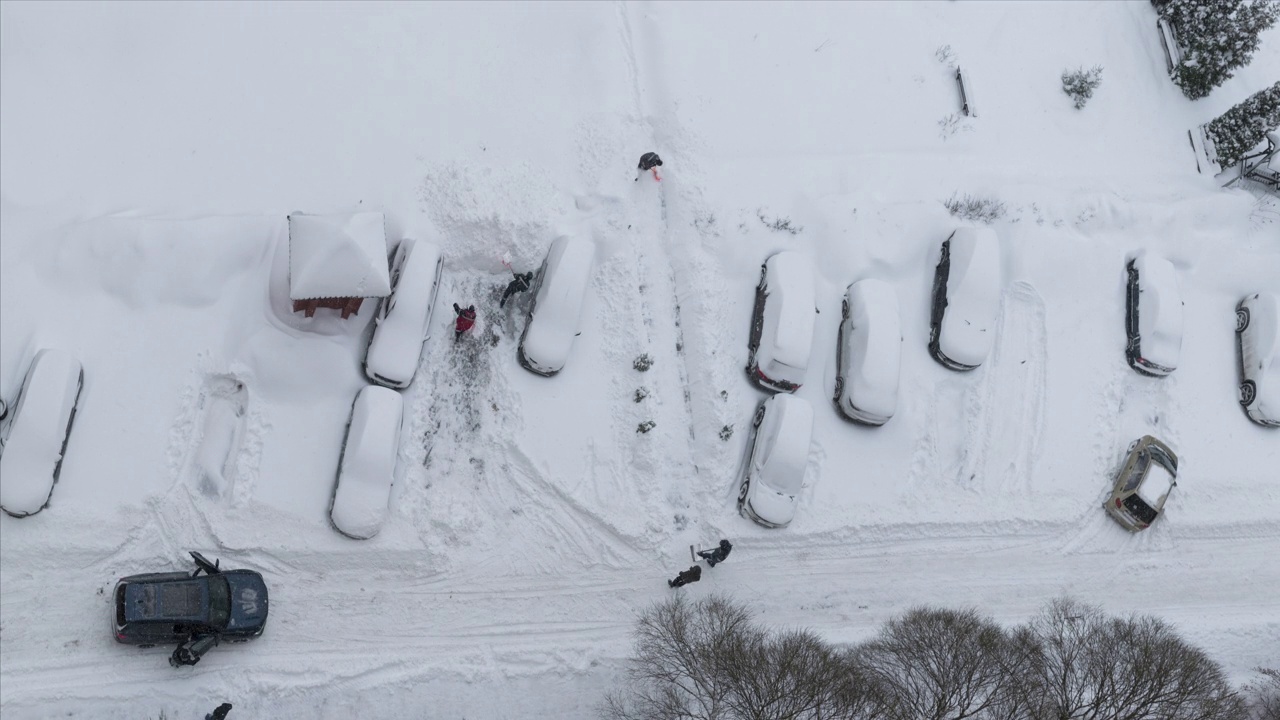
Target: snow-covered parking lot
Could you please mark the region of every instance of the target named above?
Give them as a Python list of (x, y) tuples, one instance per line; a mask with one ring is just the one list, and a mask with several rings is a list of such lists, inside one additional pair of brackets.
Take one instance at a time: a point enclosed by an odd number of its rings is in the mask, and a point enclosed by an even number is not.
[[(0, 714), (7, 718), (198, 716), (229, 700), (237, 717), (588, 718), (625, 667), (634, 612), (672, 593), (662, 581), (688, 565), (688, 547), (732, 538), (733, 557), (678, 593), (729, 593), (775, 624), (810, 627), (836, 642), (863, 640), (888, 618), (916, 605), (971, 606), (1014, 624), (1064, 592), (1118, 614), (1153, 613), (1168, 620), (1240, 679), (1280, 660), (1280, 431), (1251, 424), (1236, 401), (1235, 304), (1249, 292), (1280, 292), (1280, 201), (1221, 188), (1194, 168), (1186, 133), (1280, 76), (1280, 27), (1268, 31), (1253, 62), (1208, 98), (1192, 104), (1167, 78), (1150, 2), (971, 2), (750, 3), (0, 4), (0, 393), (11, 405), (38, 349), (65, 349), (85, 367), (79, 411), (50, 507), (29, 518), (0, 517)], [(384, 212), (388, 237), (438, 242), (446, 256), (433, 332), (405, 401), (404, 429), (389, 516), (375, 539), (356, 542), (333, 531), (326, 514), (376, 303), (346, 321), (325, 310), (308, 322), (287, 307), (288, 212)], [(811, 256), (818, 313), (804, 397), (814, 406), (813, 445), (795, 520), (783, 531), (760, 528), (736, 514), (737, 483), (752, 414), (763, 396), (743, 373), (759, 264), (783, 248)], [(112, 641), (110, 589), (125, 574), (188, 569), (187, 550), (265, 575), (272, 615), (260, 640), (216, 649), (193, 668), (170, 669), (165, 649), (139, 650)], [(928, 357), (930, 290), (941, 244), (960, 222), (943, 202), (967, 196), (996, 202), (1004, 287), (990, 355), (974, 372), (950, 372)], [(832, 404), (840, 302), (852, 281), (880, 278), (896, 289), (903, 334), (898, 408), (883, 428), (845, 422)], [(595, 273), (569, 363), (554, 379), (531, 375), (515, 359), (528, 297), (497, 306), (513, 268), (532, 271), (561, 234), (595, 242)], [(1180, 364), (1168, 378), (1141, 377), (1125, 364), (1125, 260), (1145, 248), (1173, 262), (1185, 300)], [(1180, 457), (1178, 484), (1157, 524), (1130, 536), (1100, 509), (1129, 443), (1147, 433), (1165, 440)], [(1063, 68), (1104, 66), (1097, 95), (1080, 111), (1060, 89)], [(479, 308), (477, 328), (455, 344), (450, 303)], [(953, 65), (973, 79), (979, 116), (961, 115)], [(652, 149), (663, 155), (662, 182), (636, 176), (636, 158)], [(206, 471), (222, 447), (232, 452), (215, 483)]]

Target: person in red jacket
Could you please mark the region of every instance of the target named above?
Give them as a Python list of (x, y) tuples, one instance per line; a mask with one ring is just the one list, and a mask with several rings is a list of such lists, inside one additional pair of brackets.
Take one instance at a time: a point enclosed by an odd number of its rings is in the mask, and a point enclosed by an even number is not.
[(453, 303), (453, 307), (457, 316), (455, 323), (455, 342), (473, 327), (477, 316), (474, 305), (471, 305), (466, 308), (461, 308), (457, 303)]

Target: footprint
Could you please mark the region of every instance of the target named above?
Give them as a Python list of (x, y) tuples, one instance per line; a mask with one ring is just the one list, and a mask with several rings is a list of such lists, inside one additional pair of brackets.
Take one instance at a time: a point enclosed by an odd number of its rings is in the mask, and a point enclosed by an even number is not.
[(236, 475), (236, 461), (244, 431), (248, 397), (247, 387), (233, 375), (210, 375), (201, 388), (200, 405), (203, 417), (198, 443), (192, 458), (191, 473), (200, 492), (211, 498), (229, 497)]

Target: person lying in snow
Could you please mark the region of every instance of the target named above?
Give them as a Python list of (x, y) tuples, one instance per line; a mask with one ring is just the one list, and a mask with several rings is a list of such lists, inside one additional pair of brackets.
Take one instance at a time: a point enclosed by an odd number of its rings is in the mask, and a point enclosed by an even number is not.
[(686, 584), (699, 581), (701, 576), (701, 566), (694, 565), (690, 569), (680, 572), (674, 580), (668, 580), (669, 587), (675, 588), (684, 586)]
[(730, 542), (726, 539), (721, 539), (718, 547), (711, 550), (698, 551), (697, 556), (707, 560), (709, 567), (713, 568), (716, 564), (724, 561), (730, 553), (732, 546)]

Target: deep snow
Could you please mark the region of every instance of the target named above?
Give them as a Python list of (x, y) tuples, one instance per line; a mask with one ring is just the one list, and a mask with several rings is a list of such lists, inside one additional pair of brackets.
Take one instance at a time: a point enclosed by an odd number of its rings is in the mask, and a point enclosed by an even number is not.
[[(586, 717), (624, 667), (633, 612), (672, 592), (660, 581), (687, 564), (687, 546), (732, 538), (735, 554), (683, 593), (729, 592), (774, 624), (808, 626), (838, 642), (864, 639), (883, 621), (918, 603), (975, 606), (1013, 624), (1064, 591), (1116, 613), (1158, 613), (1244, 679), (1255, 665), (1280, 665), (1280, 434), (1248, 422), (1235, 400), (1234, 306), (1247, 292), (1280, 290), (1280, 204), (1196, 174), (1185, 133), (1280, 76), (1280, 28), (1269, 32), (1252, 64), (1207, 99), (1192, 104), (1167, 80), (1150, 2), (375, 4), (0, 4), (0, 392), (11, 402), (38, 348), (69, 350), (85, 366), (85, 392), (51, 507), (31, 519), (0, 518), (0, 713), (7, 717), (198, 717), (226, 699), (245, 717)], [(345, 323), (323, 310), (309, 321), (289, 312), (286, 214), (291, 212), (385, 212), (387, 235), (438, 241), (447, 255), (439, 303), (475, 303), (482, 316), (468, 339), (452, 342), (451, 313), (437, 312), (416, 380), (404, 393), (405, 425), (389, 519), (374, 540), (338, 536), (325, 518), (346, 421), (357, 390), (373, 302)], [(796, 519), (787, 530), (766, 531), (737, 516), (734, 501), (750, 417), (762, 396), (742, 374), (759, 263), (782, 248), (813, 256), (818, 317), (804, 397), (815, 407), (814, 443)], [(162, 651), (118, 646), (109, 635), (109, 588), (124, 574), (186, 567), (187, 549), (265, 574), (274, 606), (262, 639), (214, 650), (197, 667), (171, 670)], [(993, 347), (981, 369), (954, 374), (927, 357), (929, 293), (940, 245), (957, 224), (941, 203), (957, 192), (1000, 199), (1008, 212), (996, 225), (1006, 282)], [(840, 300), (849, 283), (870, 276), (892, 283), (899, 297), (904, 339), (898, 411), (884, 428), (857, 427), (837, 417), (831, 402)], [(514, 355), (528, 297), (498, 310), (507, 268), (532, 269), (563, 233), (596, 243), (595, 273), (567, 370), (551, 380), (521, 370)], [(1180, 368), (1168, 378), (1142, 378), (1124, 364), (1124, 259), (1147, 248), (1175, 263), (1186, 303)], [(1100, 510), (1128, 442), (1149, 432), (1180, 454), (1179, 485), (1152, 529), (1130, 537)], [(1060, 89), (1062, 69), (1103, 65), (1102, 85), (1081, 112)], [(960, 63), (978, 87), (979, 118), (961, 118), (951, 63)], [(650, 149), (664, 156), (663, 181), (635, 180), (635, 157)], [(208, 479), (220, 447), (233, 449), (220, 477)]]

